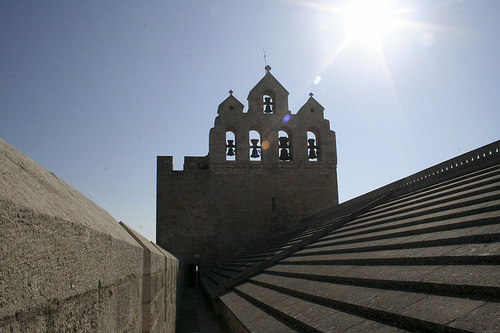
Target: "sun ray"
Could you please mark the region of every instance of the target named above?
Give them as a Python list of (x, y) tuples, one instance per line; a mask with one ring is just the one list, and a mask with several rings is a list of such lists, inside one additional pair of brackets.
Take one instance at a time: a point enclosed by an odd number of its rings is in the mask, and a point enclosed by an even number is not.
[(391, 104), (393, 105), (393, 109), (399, 114), (397, 115), (404, 116), (403, 109), (400, 102), (392, 76), (387, 63), (385, 55), (381, 47), (376, 49), (378, 54), (377, 59), (379, 60), (382, 71), (383, 78), (387, 87), (389, 88), (390, 96), (389, 96)]
[(379, 69), (382, 81), (388, 90), (390, 101), (394, 111), (402, 116), (402, 109), (392, 75), (385, 56), (385, 48), (393, 46), (390, 42), (391, 33), (397, 31), (401, 32), (405, 30), (412, 32), (412, 36), (416, 36), (423, 45), (430, 46), (435, 43), (437, 34), (451, 34), (476, 37), (481, 33), (459, 28), (433, 24), (428, 22), (420, 22), (411, 19), (414, 13), (418, 12), (418, 8), (400, 7), (398, 2), (393, 0), (349, 0), (341, 4), (332, 4), (331, 2), (315, 0), (275, 0), (291, 5), (317, 10), (323, 13), (330, 13), (336, 22), (341, 22), (340, 26), (336, 24), (337, 31), (345, 33), (343, 37), (337, 42), (323, 60), (318, 63), (316, 69), (308, 81), (304, 83), (304, 90), (310, 89), (311, 85), (320, 85), (324, 80), (324, 73), (336, 60), (342, 52), (353, 45), (364, 46), (371, 56), (371, 60), (376, 61), (373, 65)]
[(379, 1), (357, 0), (353, 0), (340, 10), (343, 19), (349, 42), (359, 42), (369, 44), (379, 44), (387, 35), (393, 29), (402, 24), (400, 16), (405, 10), (396, 8), (390, 0)]

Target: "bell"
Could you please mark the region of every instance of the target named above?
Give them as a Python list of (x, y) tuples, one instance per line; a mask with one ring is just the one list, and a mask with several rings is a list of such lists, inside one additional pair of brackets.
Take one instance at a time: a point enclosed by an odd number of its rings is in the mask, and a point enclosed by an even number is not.
[(234, 148), (236, 148), (236, 146), (233, 142), (235, 141), (233, 140), (227, 140), (227, 143), (226, 148), (228, 149), (227, 151), (227, 155), (230, 156), (234, 156), (235, 154)]
[(272, 102), (271, 103), (271, 98), (269, 97), (265, 97), (265, 103), (264, 101), (265, 106), (264, 113), (268, 114), (273, 112), (271, 108)]
[(289, 142), (288, 144), (289, 138), (285, 137), (279, 137), (278, 141), (279, 143), (279, 148), (289, 148)]
[(256, 158), (260, 157), (260, 146), (258, 145), (259, 139), (252, 139), (250, 140), (251, 144), (252, 152), (250, 156), (252, 158)]
[(280, 152), (279, 160), (280, 158), (280, 160), (284, 160), (285, 161), (290, 160), (290, 156), (287, 149), (283, 148), (282, 148)]
[(317, 158), (317, 147), (315, 144), (315, 139), (308, 139), (308, 144), (309, 152), (308, 156), (310, 159), (314, 159)]
[(259, 152), (257, 148), (253, 148), (252, 151), (251, 156), (252, 158), (256, 158), (260, 157), (260, 156)]

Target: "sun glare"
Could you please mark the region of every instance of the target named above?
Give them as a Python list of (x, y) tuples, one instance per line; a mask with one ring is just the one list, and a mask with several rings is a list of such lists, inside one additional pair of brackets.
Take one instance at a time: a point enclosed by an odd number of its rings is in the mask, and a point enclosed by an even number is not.
[(353, 0), (345, 7), (339, 11), (343, 15), (347, 32), (347, 44), (354, 42), (361, 42), (371, 44), (375, 44), (380, 43), (383, 38), (394, 28), (400, 24), (399, 13), (390, 0), (382, 0), (378, 1), (370, 0)]

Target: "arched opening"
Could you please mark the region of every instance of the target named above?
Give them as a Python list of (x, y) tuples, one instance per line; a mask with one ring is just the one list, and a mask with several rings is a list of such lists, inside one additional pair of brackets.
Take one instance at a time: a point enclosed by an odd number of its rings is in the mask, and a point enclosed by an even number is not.
[(260, 136), (259, 132), (255, 131), (256, 130), (251, 130), (249, 133), (249, 141), (250, 147), (249, 151), (250, 161), (261, 161), (261, 147)]
[(307, 131), (307, 137), (308, 157), (309, 161), (317, 161), (320, 151), (319, 153), (319, 148), (316, 135), (311, 131)]
[(226, 131), (226, 161), (235, 161), (236, 159), (236, 143), (235, 136), (234, 132), (230, 131)]
[(280, 161), (288, 161), (292, 160), (291, 151), (291, 145), (288, 133), (286, 131), (280, 130), (278, 133), (279, 158)]

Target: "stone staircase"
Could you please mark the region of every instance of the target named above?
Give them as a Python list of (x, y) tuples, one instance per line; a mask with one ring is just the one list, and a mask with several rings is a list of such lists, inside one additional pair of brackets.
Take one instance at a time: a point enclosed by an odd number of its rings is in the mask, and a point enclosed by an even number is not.
[(345, 214), (324, 219), (287, 234), (267, 244), (245, 252), (205, 273), (202, 277), (202, 283), (227, 325), (236, 332), (500, 332), (500, 163), (495, 162), (448, 179), (421, 187), (400, 195), (384, 195)]

